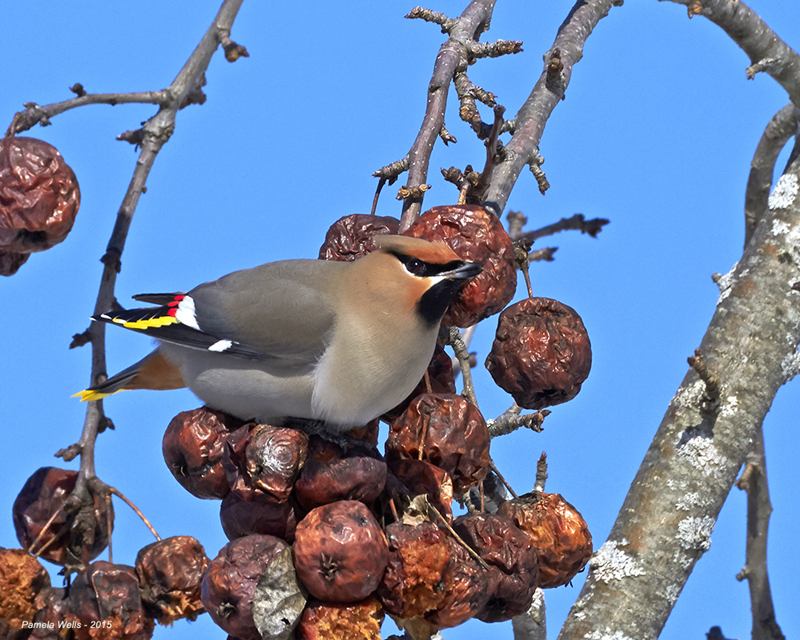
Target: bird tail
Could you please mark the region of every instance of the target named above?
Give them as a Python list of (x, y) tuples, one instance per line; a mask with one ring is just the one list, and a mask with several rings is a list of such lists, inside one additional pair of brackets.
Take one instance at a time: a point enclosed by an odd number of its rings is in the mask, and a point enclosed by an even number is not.
[(102, 382), (92, 386), (73, 395), (72, 397), (79, 397), (81, 401), (96, 401), (123, 390), (138, 389), (148, 389), (161, 390), (183, 388), (185, 384), (178, 369), (170, 362), (165, 359), (158, 351), (154, 351), (143, 359), (115, 375)]

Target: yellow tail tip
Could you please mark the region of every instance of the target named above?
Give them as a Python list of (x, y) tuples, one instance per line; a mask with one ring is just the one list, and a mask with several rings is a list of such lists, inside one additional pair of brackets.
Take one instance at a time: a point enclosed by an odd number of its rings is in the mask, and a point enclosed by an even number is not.
[(93, 401), (100, 400), (114, 393), (106, 393), (96, 390), (86, 389), (72, 395), (73, 398), (79, 397), (82, 402)]

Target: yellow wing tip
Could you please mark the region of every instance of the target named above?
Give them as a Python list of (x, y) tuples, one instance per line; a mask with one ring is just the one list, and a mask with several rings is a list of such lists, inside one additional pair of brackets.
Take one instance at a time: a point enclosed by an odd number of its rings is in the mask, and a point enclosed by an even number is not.
[(81, 402), (94, 401), (100, 400), (112, 394), (113, 393), (106, 393), (96, 390), (86, 389), (72, 395), (72, 398), (79, 397)]

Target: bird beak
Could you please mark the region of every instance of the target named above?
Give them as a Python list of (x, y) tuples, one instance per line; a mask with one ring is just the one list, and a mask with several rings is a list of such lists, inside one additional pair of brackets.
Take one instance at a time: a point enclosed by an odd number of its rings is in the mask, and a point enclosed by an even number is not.
[(483, 268), (482, 264), (471, 262), (464, 262), (455, 269), (437, 274), (441, 277), (454, 281), (465, 281), (473, 278), (482, 272)]

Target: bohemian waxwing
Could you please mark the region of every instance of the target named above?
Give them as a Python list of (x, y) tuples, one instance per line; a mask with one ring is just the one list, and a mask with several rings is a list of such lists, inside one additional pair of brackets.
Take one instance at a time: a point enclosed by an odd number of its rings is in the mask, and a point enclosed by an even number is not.
[(77, 394), (84, 400), (97, 400), (124, 389), (171, 389), (187, 387), (209, 406), (246, 420), (274, 423), (292, 417), (323, 421), (329, 431), (339, 432), (365, 424), (399, 404), (417, 386), (432, 356), (442, 316), (463, 282), (481, 273), (482, 265), (462, 261), (447, 245), (404, 236), (377, 236), (377, 250), (354, 262), (311, 260), (280, 261), (236, 272), (199, 286), (184, 294), (143, 294), (133, 299), (161, 306), (108, 313), (92, 318), (151, 335), (161, 344), (143, 360), (103, 382)]

